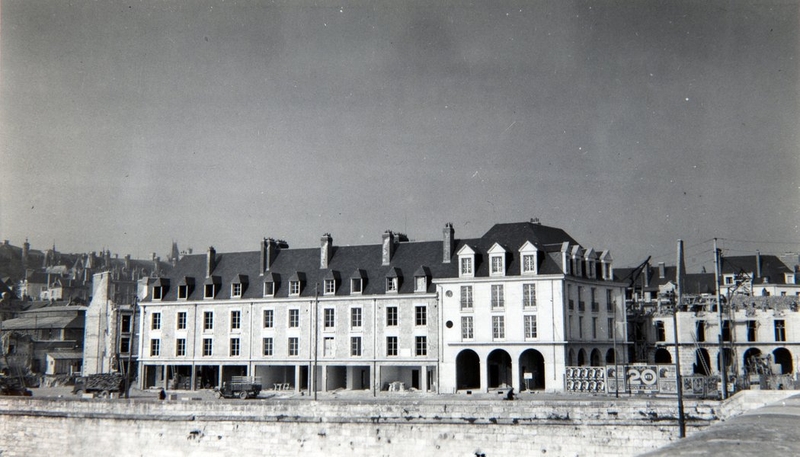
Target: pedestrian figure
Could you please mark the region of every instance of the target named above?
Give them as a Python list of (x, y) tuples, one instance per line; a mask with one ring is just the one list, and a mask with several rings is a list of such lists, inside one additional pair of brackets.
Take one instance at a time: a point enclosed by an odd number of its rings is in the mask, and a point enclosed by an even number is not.
[(165, 400), (166, 398), (166, 393), (164, 389), (162, 387), (159, 393), (159, 399), (161, 400)]
[(514, 400), (514, 390), (512, 386), (508, 392), (505, 398), (505, 400)]

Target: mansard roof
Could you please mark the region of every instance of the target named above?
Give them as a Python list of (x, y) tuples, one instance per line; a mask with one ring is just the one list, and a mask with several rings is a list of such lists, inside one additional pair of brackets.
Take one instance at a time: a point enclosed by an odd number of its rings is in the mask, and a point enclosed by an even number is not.
[[(275, 281), (288, 283), (289, 279), (301, 272), (304, 276), (300, 297), (314, 297), (316, 284), (322, 286), (325, 278), (330, 278), (332, 272), (339, 272), (344, 278), (363, 277), (363, 295), (386, 295), (385, 278), (395, 274), (409, 275), (421, 268), (433, 278), (458, 278), (458, 262), (442, 263), (443, 241), (406, 242), (402, 241), (395, 244), (389, 265), (382, 265), (382, 244), (347, 246), (332, 246), (327, 267), (320, 269), (320, 248), (278, 248), (266, 272), (261, 271), (261, 252), (257, 250), (244, 252), (216, 253), (213, 274), (216, 283), (231, 284), (241, 275), (248, 277), (251, 282), (263, 283), (266, 275), (274, 275)], [(496, 224), (480, 238), (456, 240), (452, 252), (458, 252), (468, 244), (476, 253), (475, 277), (489, 277), (488, 250), (497, 243), (506, 251), (506, 276), (520, 275), (520, 257), (519, 248), (528, 242), (544, 254), (538, 256), (540, 274), (561, 274), (560, 249), (562, 244), (579, 245), (574, 239), (561, 229), (533, 222)], [(206, 281), (207, 256), (203, 254), (184, 255), (167, 275), (178, 283), (186, 278), (192, 278), (201, 283)], [(244, 291), (241, 299), (260, 298), (263, 293), (260, 287), (251, 287)], [(398, 294), (413, 294), (415, 285), (412, 281), (402, 281)], [(350, 295), (351, 281), (343, 281), (335, 295)], [(290, 289), (276, 284), (275, 297), (287, 297)], [(192, 290), (188, 300), (203, 300), (203, 289)], [(177, 299), (177, 288), (170, 288), (162, 300), (167, 301)], [(224, 287), (214, 297), (220, 299), (230, 298), (230, 288)], [(435, 285), (431, 282), (428, 286), (428, 292), (435, 292)]]
[[(733, 274), (744, 273), (755, 276), (752, 279), (754, 283), (759, 284), (763, 282), (763, 278), (769, 278), (769, 282), (775, 284), (782, 284), (786, 281), (784, 274), (794, 272), (775, 255), (771, 255), (759, 254), (761, 255), (743, 256), (729, 256), (721, 257), (720, 262), (720, 269), (721, 273)], [(757, 277), (759, 258), (761, 264), (760, 269), (761, 273), (760, 277)]]

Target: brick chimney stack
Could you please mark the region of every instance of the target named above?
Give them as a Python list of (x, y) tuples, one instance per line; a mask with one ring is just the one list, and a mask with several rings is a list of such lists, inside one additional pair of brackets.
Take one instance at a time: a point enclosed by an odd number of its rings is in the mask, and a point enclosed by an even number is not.
[(659, 277), (660, 279), (664, 279), (666, 276), (665, 266), (665, 262), (659, 262), (658, 265)]
[(320, 256), (320, 269), (327, 269), (329, 264), (332, 252), (332, 237), (328, 232), (321, 237)]
[(394, 234), (391, 230), (387, 230), (382, 236), (382, 266), (390, 265), (390, 264), (394, 249)]
[(216, 252), (213, 246), (209, 247), (207, 252), (206, 277), (210, 277), (215, 268), (216, 258)]
[(443, 263), (450, 263), (452, 257), (455, 244), (454, 235), (454, 229), (452, 223), (446, 223), (445, 227), (443, 230)]

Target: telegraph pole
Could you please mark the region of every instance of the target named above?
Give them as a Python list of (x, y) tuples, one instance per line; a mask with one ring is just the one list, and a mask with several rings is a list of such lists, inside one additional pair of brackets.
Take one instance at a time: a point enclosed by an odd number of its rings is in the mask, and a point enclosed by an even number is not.
[(686, 434), (683, 399), (683, 394), (681, 372), (678, 333), (677, 327), (678, 323), (677, 317), (677, 313), (680, 308), (682, 303), (683, 271), (684, 266), (683, 251), (683, 241), (678, 239), (677, 254), (677, 276), (676, 281), (677, 285), (675, 305), (673, 311), (673, 335), (675, 347), (676, 373), (678, 408), (678, 415), (679, 437), (684, 438)]
[(723, 335), (723, 314), (720, 299), (720, 276), (719, 253), (717, 246), (717, 239), (714, 237), (714, 250), (715, 272), (715, 288), (718, 317), (719, 329), (718, 341), (719, 349), (719, 369), (721, 377), (721, 399), (727, 399), (727, 372), (724, 348)]

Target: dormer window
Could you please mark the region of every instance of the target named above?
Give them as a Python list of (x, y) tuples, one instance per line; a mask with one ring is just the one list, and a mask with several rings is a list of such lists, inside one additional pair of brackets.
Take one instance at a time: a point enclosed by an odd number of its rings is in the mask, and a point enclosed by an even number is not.
[(351, 278), (351, 293), (355, 294), (359, 294), (362, 293), (363, 287), (363, 282), (362, 278)]
[(152, 293), (153, 300), (162, 300), (166, 294), (168, 289), (169, 284), (169, 280), (165, 278), (158, 278), (154, 283)]
[(185, 284), (183, 285), (179, 285), (178, 288), (178, 299), (184, 299), (182, 300), (188, 299), (189, 293), (189, 286)]
[(273, 297), (275, 292), (275, 283), (271, 281), (268, 281), (264, 283), (263, 293), (264, 297)]
[(430, 275), (429, 271), (427, 267), (421, 266), (414, 274), (414, 291), (422, 293), (427, 292), (428, 284), (428, 278)]
[(490, 259), (490, 276), (505, 276), (505, 266), (506, 252), (500, 244), (495, 243), (488, 251)]
[(204, 289), (204, 298), (207, 299), (213, 299), (216, 294), (216, 285), (212, 283), (210, 284), (205, 284)]
[(153, 300), (161, 300), (163, 297), (163, 287), (161, 286), (154, 286), (153, 289)]
[(528, 241), (527, 240), (519, 250), (520, 254), (521, 267), (520, 270), (523, 275), (534, 275), (538, 274), (538, 251), (535, 245)]
[(399, 292), (399, 288), (401, 283), (402, 276), (397, 268), (392, 268), (388, 273), (386, 279), (386, 293), (395, 293)]
[(398, 278), (396, 277), (387, 277), (386, 280), (386, 292), (397, 292), (398, 290)]
[(231, 282), (231, 298), (241, 298), (244, 292), (247, 288), (249, 281), (248, 276), (240, 274), (235, 276)]
[(289, 296), (299, 296), (301, 293), (302, 284), (304, 281), (305, 277), (304, 273), (296, 272), (293, 276), (289, 278)]
[(474, 277), (475, 263), (475, 251), (467, 245), (464, 245), (457, 253), (459, 260), (459, 277), (466, 278), (470, 278)]
[(336, 290), (336, 281), (333, 279), (325, 279), (324, 282), (324, 294), (327, 295), (331, 295), (335, 294)]

